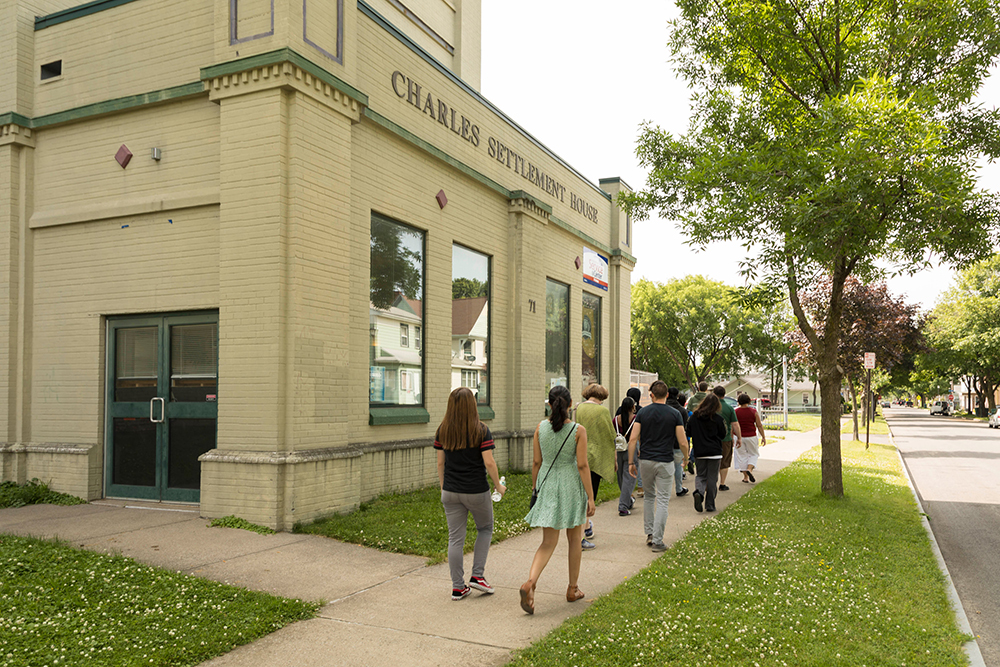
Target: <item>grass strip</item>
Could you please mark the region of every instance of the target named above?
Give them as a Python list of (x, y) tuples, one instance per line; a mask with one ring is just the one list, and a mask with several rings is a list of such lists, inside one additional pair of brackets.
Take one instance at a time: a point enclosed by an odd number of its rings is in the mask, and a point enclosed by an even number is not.
[(817, 414), (788, 414), (788, 430), (804, 432), (813, 430), (821, 426), (821, 415)]
[[(361, 504), (357, 510), (349, 514), (331, 516), (309, 524), (295, 526), (295, 532), (315, 534), (392, 552), (424, 556), (435, 562), (447, 561), (448, 528), (440, 498), (441, 494), (439, 487), (435, 485), (411, 492), (384, 494), (371, 501)], [(491, 542), (495, 543), (526, 532), (532, 528), (523, 520), (527, 513), (531, 492), (531, 474), (506, 471), (507, 492), (502, 500), (494, 504), (494, 528)], [(606, 480), (600, 485), (597, 503), (619, 498), (620, 493), (615, 480)], [(470, 514), (465, 546), (465, 552), (471, 551), (476, 537), (475, 525)]]
[(13, 508), (36, 504), (75, 505), (80, 504), (86, 504), (86, 501), (78, 497), (67, 494), (51, 491), (46, 484), (42, 483), (36, 478), (22, 485), (16, 483), (12, 481), (5, 481), (0, 484), (0, 508)]
[(214, 519), (208, 525), (212, 527), (221, 527), (246, 530), (264, 535), (276, 534), (275, 530), (269, 528), (232, 515)]
[(961, 647), (968, 638), (958, 631), (946, 596), (944, 583), (894, 448), (876, 444), (866, 453), (862, 442), (844, 442), (843, 446), (845, 498), (831, 499), (820, 495), (820, 451), (818, 447), (758, 486), (713, 520), (706, 520), (644, 570), (528, 648), (518, 653), (510, 664), (518, 667), (558, 665), (618, 666), (723, 665), (763, 667), (773, 665), (929, 666), (968, 664)]
[[(889, 435), (889, 430), (888, 425), (880, 414), (870, 423), (870, 434), (875, 435)], [(847, 434), (853, 433), (853, 418), (849, 414), (847, 419), (842, 426), (841, 432)], [(866, 428), (862, 421), (862, 417), (859, 415), (858, 424), (859, 433), (863, 438)]]
[(0, 665), (119, 667), (143, 666), (176, 667), (195, 665), (272, 632), (292, 622), (314, 616), (319, 604), (285, 599), (140, 564), (129, 558), (78, 550), (56, 542), (0, 534)]

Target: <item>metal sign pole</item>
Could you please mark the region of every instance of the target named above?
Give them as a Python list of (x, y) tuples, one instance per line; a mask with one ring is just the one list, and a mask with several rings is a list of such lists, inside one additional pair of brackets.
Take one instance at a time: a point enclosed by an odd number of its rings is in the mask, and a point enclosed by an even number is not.
[(866, 451), (869, 447), (869, 439), (871, 419), (870, 416), (872, 411), (871, 377), (871, 369), (867, 369), (866, 386), (866, 397), (868, 402), (866, 406), (866, 410), (868, 413), (866, 421)]

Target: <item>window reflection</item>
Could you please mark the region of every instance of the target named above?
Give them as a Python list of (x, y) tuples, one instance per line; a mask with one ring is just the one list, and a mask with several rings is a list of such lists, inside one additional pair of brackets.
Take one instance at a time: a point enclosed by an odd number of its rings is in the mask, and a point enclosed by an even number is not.
[(569, 286), (552, 280), (546, 280), (546, 312), (545, 357), (546, 391), (557, 385), (568, 386), (569, 338), (568, 318), (569, 314)]
[(419, 332), (422, 327), (422, 315), (424, 280), (424, 232), (373, 214), (371, 230), (370, 319), (370, 403), (381, 405), (423, 405), (422, 389), (423, 367), (418, 333), (415, 347), (410, 344), (410, 327)]
[(452, 340), (451, 385), (453, 389), (463, 386), (473, 390), (480, 405), (489, 405), (489, 336), (490, 332), (489, 311), (490, 279), (490, 260), (488, 256), (458, 245), (453, 245), (452, 318)]

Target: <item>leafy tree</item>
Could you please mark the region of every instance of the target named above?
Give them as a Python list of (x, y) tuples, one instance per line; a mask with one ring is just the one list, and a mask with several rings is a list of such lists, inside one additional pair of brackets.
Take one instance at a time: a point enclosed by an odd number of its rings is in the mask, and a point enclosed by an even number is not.
[(768, 351), (760, 348), (773, 344), (771, 338), (780, 322), (778, 318), (767, 319), (770, 314), (760, 307), (748, 307), (742, 303), (736, 291), (722, 283), (699, 276), (690, 276), (661, 284), (642, 279), (632, 286), (632, 322), (631, 339), (633, 367), (655, 372), (666, 382), (688, 387), (694, 391), (698, 383), (709, 378), (736, 374), (765, 358)]
[(461, 277), (453, 279), (452, 286), (453, 299), (457, 299), (481, 297), (487, 296), (487, 283), (478, 279)]
[[(866, 280), (879, 276), (878, 259), (906, 272), (921, 268), (928, 251), (959, 265), (985, 255), (1000, 218), (995, 197), (977, 189), (974, 174), (979, 157), (1000, 155), (1000, 113), (969, 104), (1000, 50), (1000, 5), (994, 0), (812, 0), (678, 0), (681, 16), (673, 21), (670, 43), (679, 71), (695, 89), (689, 132), (678, 138), (648, 123), (642, 129), (636, 154), (650, 171), (645, 189), (621, 197), (621, 204), (639, 219), (657, 209), (664, 217), (677, 219), (693, 244), (738, 238), (757, 258), (745, 271), (748, 277), (785, 288), (802, 333), (812, 346), (822, 397), (822, 491), (831, 496), (842, 496), (839, 414), (842, 373), (838, 368), (844, 288), (850, 275)], [(811, 320), (800, 301), (800, 290), (824, 279), (830, 281), (824, 322)]]
[(373, 218), (371, 232), (371, 254), (370, 301), (375, 308), (388, 311), (399, 293), (413, 299), (418, 298), (422, 290), (423, 273), (422, 268), (422, 250), (413, 249), (420, 246), (421, 240), (418, 234), (401, 225)]
[(940, 355), (946, 356), (954, 368), (974, 379), (981, 403), (988, 405), (991, 411), (996, 409), (995, 393), (1000, 384), (1000, 253), (961, 271), (955, 286), (946, 292), (938, 306), (934, 309), (929, 327), (932, 340)]
[[(854, 437), (858, 437), (857, 403), (856, 387), (861, 385), (864, 375), (863, 354), (874, 351), (878, 365), (887, 370), (904, 360), (909, 349), (920, 344), (921, 337), (917, 307), (891, 295), (884, 283), (869, 284), (849, 276), (843, 287), (841, 320), (843, 333), (839, 338), (837, 361), (847, 382), (854, 408)], [(816, 327), (823, 327), (828, 317), (832, 281), (827, 279), (800, 293), (800, 299), (803, 309)], [(817, 354), (811, 340), (801, 329), (792, 333), (792, 339), (800, 351), (800, 358), (813, 360)]]

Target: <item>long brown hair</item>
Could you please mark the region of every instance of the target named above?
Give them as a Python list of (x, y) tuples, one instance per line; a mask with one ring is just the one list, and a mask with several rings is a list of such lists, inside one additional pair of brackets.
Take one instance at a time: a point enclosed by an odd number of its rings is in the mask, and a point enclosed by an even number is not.
[(438, 441), (444, 450), (452, 451), (465, 448), (476, 447), (480, 445), (483, 432), (483, 426), (479, 419), (476, 400), (472, 391), (467, 387), (459, 387), (450, 393), (445, 415), (440, 425), (438, 433)]
[(694, 412), (694, 416), (700, 419), (708, 419), (714, 414), (720, 411), (721, 407), (720, 399), (713, 393), (708, 393), (699, 405)]

